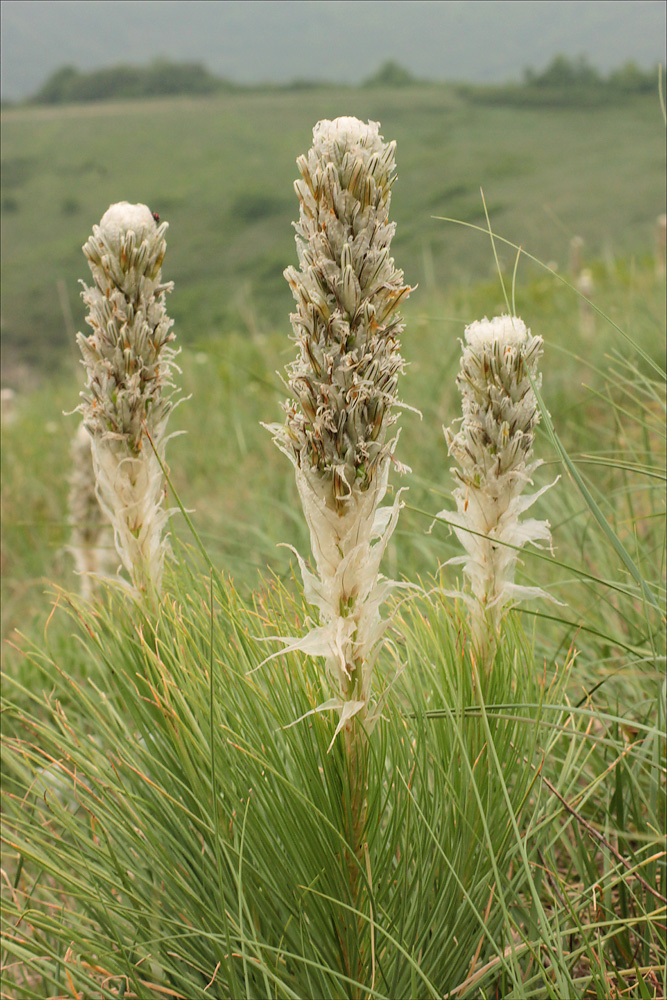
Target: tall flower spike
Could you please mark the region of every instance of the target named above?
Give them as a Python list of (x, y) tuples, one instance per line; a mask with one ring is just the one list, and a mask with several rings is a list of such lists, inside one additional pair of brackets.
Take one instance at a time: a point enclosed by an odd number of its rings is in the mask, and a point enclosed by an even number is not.
[(96, 479), (93, 467), (90, 435), (82, 422), (71, 442), (72, 468), (70, 479), (69, 506), (69, 520), (71, 531), (69, 550), (74, 558), (76, 571), (80, 577), (81, 596), (89, 600), (93, 595), (93, 585), (95, 578), (105, 573), (110, 562), (110, 551), (113, 547), (110, 526), (102, 511), (96, 495)]
[(481, 663), (488, 669), (492, 665), (504, 610), (522, 599), (550, 596), (539, 588), (516, 585), (514, 580), (519, 551), (526, 543), (552, 543), (548, 521), (519, 518), (549, 486), (531, 495), (521, 495), (541, 461), (531, 461), (535, 429), (540, 417), (533, 386), (542, 383), (537, 367), (543, 344), (542, 337), (533, 337), (520, 318), (507, 316), (475, 322), (466, 328), (457, 384), (462, 397), (463, 417), (459, 431), (444, 429), (449, 452), (459, 465), (452, 471), (459, 485), (453, 492), (458, 512), (442, 511), (436, 516), (449, 522), (467, 554), (450, 561), (463, 564), (471, 593), (462, 595), (469, 605), (472, 637)]
[(339, 730), (354, 714), (366, 715), (372, 670), (380, 638), (387, 624), (380, 619), (379, 607), (394, 583), (379, 577), (379, 564), (398, 517), (400, 504), (398, 494), (391, 507), (381, 508), (397, 436), (390, 436), (396, 417), (398, 378), (404, 367), (397, 339), (404, 328), (396, 309), (410, 291), (389, 252), (396, 224), (388, 222), (391, 187), (395, 176), (395, 142), (384, 143), (377, 123), (346, 117), (318, 122), (313, 131), (313, 147), (296, 161), (302, 177), (294, 183), (301, 209), (295, 228), (300, 270), (290, 267), (284, 272), (296, 302), (296, 312), (290, 316), (299, 355), (287, 369), (287, 384), (293, 398), (285, 404), (285, 424), (270, 425), (276, 443), (294, 465), (297, 484), (309, 530), (317, 574), (313, 574), (299, 557), (306, 598), (319, 609), (321, 624), (304, 637), (285, 640), (289, 648), (326, 658), (327, 671), (338, 693), (327, 705), (341, 711)]
[(83, 248), (93, 276), (93, 287), (84, 286), (82, 297), (89, 311), (86, 321), (92, 329), (90, 336), (77, 336), (88, 378), (79, 409), (91, 438), (98, 499), (113, 528), (116, 548), (138, 594), (154, 597), (159, 592), (166, 546), (162, 533), (169, 513), (163, 508), (164, 484), (160, 460), (164, 462), (167, 419), (174, 404), (171, 377), (176, 352), (171, 345), (174, 336), (165, 306), (165, 293), (173, 289), (173, 283), (162, 283), (160, 270), (165, 253), (166, 223), (159, 224), (146, 205), (121, 202), (110, 207)]

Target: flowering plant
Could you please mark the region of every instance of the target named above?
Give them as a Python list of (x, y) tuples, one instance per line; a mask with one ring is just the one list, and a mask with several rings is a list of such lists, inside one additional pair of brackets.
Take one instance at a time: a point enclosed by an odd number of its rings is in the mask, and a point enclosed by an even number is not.
[(137, 593), (154, 596), (160, 588), (166, 545), (162, 532), (169, 513), (163, 508), (164, 484), (163, 469), (167, 419), (174, 404), (171, 377), (174, 361), (172, 322), (166, 313), (165, 296), (174, 284), (161, 282), (161, 266), (165, 254), (167, 222), (161, 224), (145, 205), (121, 202), (110, 207), (83, 248), (93, 276), (93, 286), (84, 286), (82, 297), (89, 311), (86, 320), (93, 333), (77, 337), (87, 375), (87, 383), (79, 409), (91, 438), (98, 499), (113, 528), (116, 547)]
[(540, 461), (532, 461), (535, 428), (540, 418), (534, 388), (542, 383), (537, 367), (542, 350), (542, 337), (533, 336), (519, 317), (501, 316), (472, 323), (466, 329), (457, 384), (462, 397), (463, 416), (459, 430), (444, 429), (449, 452), (459, 465), (453, 471), (458, 484), (453, 493), (458, 511), (442, 511), (436, 516), (449, 522), (467, 554), (449, 561), (463, 564), (471, 591), (461, 595), (469, 606), (473, 641), (482, 662), (491, 666), (502, 618), (508, 605), (527, 598), (549, 597), (541, 588), (517, 585), (514, 580), (520, 550), (526, 543), (551, 545), (550, 523), (532, 518), (521, 520), (521, 516), (549, 488), (549, 484), (533, 494), (522, 495)]
[(398, 519), (400, 504), (398, 493), (390, 507), (380, 507), (387, 490), (389, 469), (398, 435), (390, 434), (396, 419), (398, 377), (404, 366), (397, 339), (404, 328), (396, 309), (410, 291), (389, 253), (395, 225), (387, 220), (395, 171), (395, 142), (384, 143), (377, 123), (346, 117), (318, 122), (314, 129), (312, 149), (296, 160), (302, 177), (294, 183), (301, 212), (295, 227), (300, 269), (290, 267), (284, 272), (298, 306), (291, 319), (299, 356), (287, 369), (287, 385), (293, 397), (285, 404), (285, 423), (270, 425), (276, 443), (292, 462), (308, 528), (317, 572), (311, 572), (298, 554), (307, 600), (319, 609), (320, 623), (304, 637), (286, 637), (287, 647), (326, 658), (327, 671), (338, 693), (325, 707), (340, 710), (339, 730), (356, 713), (366, 714), (373, 665), (387, 622), (380, 619), (379, 606), (395, 584), (379, 576), (379, 563)]

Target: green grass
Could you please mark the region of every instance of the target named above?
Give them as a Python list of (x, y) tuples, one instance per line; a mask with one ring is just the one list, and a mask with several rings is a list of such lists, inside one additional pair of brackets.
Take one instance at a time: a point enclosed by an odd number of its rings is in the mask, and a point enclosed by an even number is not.
[[(303, 619), (305, 608), (274, 582), (248, 608), (223, 577), (190, 573), (185, 557), (166, 585), (176, 601), (164, 601), (157, 626), (109, 594), (103, 608), (74, 610), (88, 663), (85, 680), (70, 676), (66, 659), (41, 646), (28, 652), (46, 687), (66, 697), (66, 705), (8, 684), (4, 836), (21, 865), (6, 901), (7, 978), (16, 996), (44, 997), (67, 987), (85, 997), (112, 997), (126, 978), (129, 995), (196, 997), (235, 997), (492, 997), (605, 996), (598, 988), (630, 976), (652, 986), (660, 961), (660, 898), (666, 885), (658, 832), (665, 794), (661, 782), (662, 729), (647, 716), (630, 744), (622, 735), (628, 720), (588, 704), (577, 712), (564, 701), (571, 661), (546, 685), (518, 628), (510, 627), (494, 672), (480, 688), (469, 658), (461, 649), (461, 623), (437, 594), (404, 604), (399, 629), (405, 671), (371, 740), (364, 903), (357, 910), (350, 899), (345, 856), (345, 763), (340, 741), (327, 753), (335, 720), (321, 716), (290, 726), (321, 699), (318, 667), (290, 656), (256, 674), (266, 647), (255, 638)], [(31, 706), (17, 709), (16, 693)]]
[(485, 219), (479, 190), (482, 185), (496, 230), (567, 270), (569, 238), (583, 236), (589, 257), (624, 256), (650, 248), (654, 224), (664, 202), (664, 156), (657, 99), (651, 94), (604, 108), (530, 109), (472, 104), (444, 85), (412, 89), (329, 89), (291, 93), (262, 93), (51, 108), (25, 108), (3, 111), (2, 234), (3, 336), (6, 380), (26, 381), (25, 365), (47, 372), (70, 356), (74, 329), (83, 328), (83, 310), (77, 294), (77, 279), (87, 276), (80, 247), (111, 201), (143, 201), (171, 224), (165, 276), (176, 281), (172, 310), (181, 342), (192, 344), (222, 332), (280, 326), (286, 333), (291, 297), (281, 271), (295, 259), (291, 222), (298, 210), (292, 187), (296, 157), (308, 148), (314, 122), (343, 113), (381, 121), (384, 136), (398, 140), (398, 181), (394, 189), (392, 215), (398, 224), (394, 252), (410, 284), (420, 283), (422, 294), (482, 279), (494, 271), (486, 240), (479, 237), (462, 240), (460, 232), (431, 218), (444, 215), (479, 224)]

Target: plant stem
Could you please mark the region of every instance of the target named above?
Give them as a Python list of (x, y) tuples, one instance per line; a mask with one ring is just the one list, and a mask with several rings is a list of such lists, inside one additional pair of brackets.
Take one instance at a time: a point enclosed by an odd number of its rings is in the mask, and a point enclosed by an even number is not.
[[(360, 984), (364, 983), (366, 979), (367, 949), (363, 942), (366, 923), (361, 914), (363, 883), (362, 874), (365, 852), (365, 836), (368, 807), (367, 796), (367, 758), (366, 735), (363, 725), (366, 710), (362, 710), (345, 724), (343, 731), (348, 791), (347, 799), (344, 803), (345, 835), (348, 846), (346, 854), (346, 864), (351, 905), (356, 909), (356, 914), (347, 911), (346, 930), (343, 948), (346, 975)], [(354, 663), (346, 698), (355, 698), (361, 685), (362, 663)], [(360, 985), (351, 988), (353, 1000), (360, 1000), (363, 992)], [(353, 940), (355, 946), (349, 947)]]

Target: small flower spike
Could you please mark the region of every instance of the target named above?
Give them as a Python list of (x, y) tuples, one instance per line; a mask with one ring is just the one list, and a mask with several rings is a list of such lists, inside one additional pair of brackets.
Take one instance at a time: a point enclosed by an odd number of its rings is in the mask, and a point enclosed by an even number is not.
[(340, 696), (332, 702), (341, 712), (341, 724), (358, 712), (365, 714), (378, 642), (388, 623), (380, 619), (379, 607), (394, 584), (379, 576), (379, 563), (399, 516), (399, 495), (390, 507), (381, 507), (397, 437), (391, 430), (396, 421), (398, 379), (404, 367), (398, 344), (403, 325), (396, 309), (410, 292), (389, 251), (396, 224), (387, 221), (394, 175), (395, 142), (384, 143), (377, 123), (345, 117), (316, 124), (311, 150), (296, 161), (302, 177), (294, 183), (300, 206), (299, 222), (295, 223), (299, 270), (289, 267), (285, 272), (297, 305), (291, 320), (299, 356), (287, 369), (287, 384), (292, 397), (285, 405), (285, 424), (270, 425), (276, 443), (294, 465), (297, 484), (309, 530), (317, 574), (311, 572), (299, 556), (307, 600), (319, 608), (321, 624), (304, 637), (287, 640), (290, 648), (326, 657), (327, 670)]
[(519, 518), (550, 486), (545, 486), (533, 495), (521, 495), (541, 461), (531, 461), (535, 429), (540, 417), (533, 386), (542, 383), (537, 368), (543, 345), (542, 337), (533, 337), (519, 317), (501, 316), (472, 323), (466, 329), (457, 384), (462, 397), (463, 415), (459, 430), (444, 429), (449, 452), (459, 465), (452, 470), (459, 485), (453, 492), (458, 512), (442, 511), (436, 516), (448, 520), (467, 554), (450, 561), (463, 564), (471, 592), (463, 595), (470, 608), (472, 638), (480, 660), (488, 669), (493, 661), (504, 610), (522, 599), (550, 596), (539, 588), (516, 585), (514, 578), (519, 552), (526, 543), (551, 545), (549, 522)]
[(165, 293), (173, 289), (173, 283), (162, 283), (161, 266), (165, 254), (167, 222), (160, 225), (146, 205), (121, 202), (110, 207), (83, 248), (93, 276), (93, 286), (84, 286), (82, 297), (89, 311), (86, 321), (93, 331), (88, 337), (80, 333), (77, 338), (88, 377), (79, 409), (91, 438), (98, 499), (113, 528), (117, 551), (138, 595), (155, 597), (159, 592), (166, 546), (162, 533), (169, 512), (164, 509), (164, 478), (160, 461), (164, 462), (167, 418), (174, 405), (171, 377), (176, 352), (171, 345), (174, 337), (165, 305)]

